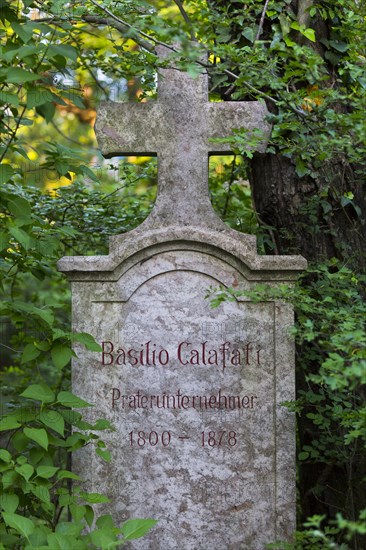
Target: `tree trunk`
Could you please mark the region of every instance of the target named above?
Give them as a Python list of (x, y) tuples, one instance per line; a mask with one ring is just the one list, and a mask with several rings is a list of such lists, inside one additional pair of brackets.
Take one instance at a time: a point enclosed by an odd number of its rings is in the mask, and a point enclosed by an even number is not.
[[(322, 182), (309, 177), (298, 178), (294, 164), (285, 156), (270, 154), (261, 154), (252, 159), (249, 169), (249, 175), (255, 208), (262, 223), (275, 229), (271, 234), (275, 239), (272, 253), (287, 254), (301, 254), (311, 261), (317, 262), (334, 257), (346, 262), (349, 266), (364, 270), (366, 266), (365, 244), (366, 240), (366, 203), (361, 181), (356, 177), (357, 170), (343, 159), (323, 167), (324, 178)], [(352, 193), (354, 199), (345, 205), (345, 193)]]
[[(249, 172), (253, 200), (260, 222), (273, 228), (268, 234), (273, 241), (266, 253), (285, 254), (301, 254), (311, 262), (320, 262), (333, 257), (337, 257), (348, 266), (364, 273), (366, 262), (365, 250), (366, 230), (366, 208), (365, 197), (361, 183), (356, 176), (357, 170), (345, 163), (340, 162), (324, 168), (331, 183), (323, 184), (309, 177), (299, 178), (290, 159), (280, 155), (262, 154), (254, 157), (250, 163)], [(340, 511), (349, 519), (356, 519), (359, 511), (366, 506), (366, 499), (362, 482), (366, 474), (365, 460), (357, 453), (353, 460), (340, 466), (318, 463), (302, 464), (299, 470), (299, 488), (301, 496), (301, 515), (298, 519), (300, 524), (311, 516), (316, 514), (334, 518), (336, 513)], [(315, 425), (303, 414), (298, 419), (300, 450), (305, 445), (311, 445), (313, 438), (317, 438)], [(297, 369), (297, 390), (309, 390), (303, 370)], [(341, 198), (345, 193), (350, 191), (354, 194), (353, 204), (341, 206)], [(308, 373), (317, 371), (318, 365), (308, 365)], [(354, 548), (363, 548), (362, 544), (355, 537)], [(324, 488), (322, 494), (316, 494), (320, 486)], [(313, 344), (307, 343), (308, 350)], [(305, 351), (298, 349), (299, 354)]]

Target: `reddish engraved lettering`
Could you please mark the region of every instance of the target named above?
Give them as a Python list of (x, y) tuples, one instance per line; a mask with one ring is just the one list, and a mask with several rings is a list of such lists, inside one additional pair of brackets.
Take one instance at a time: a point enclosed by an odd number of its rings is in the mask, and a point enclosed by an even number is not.
[(130, 446), (136, 446), (141, 448), (147, 445), (151, 447), (154, 447), (160, 444), (164, 447), (170, 446), (171, 440), (171, 432), (167, 431), (163, 431), (161, 434), (155, 431), (147, 432), (141, 430), (136, 432), (133, 431), (129, 432), (129, 440)]
[[(102, 364), (105, 365), (112, 365), (114, 361), (113, 356), (113, 354), (114, 346), (112, 342), (102, 342)], [(105, 360), (106, 356), (109, 356), (110, 358), (110, 362), (106, 363)], [(105, 351), (106, 346), (108, 346), (110, 347), (110, 351)]]
[[(261, 355), (262, 349), (257, 346), (252, 342), (248, 342), (240, 348), (228, 341), (224, 342), (216, 348), (209, 347), (207, 340), (197, 345), (189, 341), (185, 341), (178, 344), (176, 351), (176, 359), (180, 365), (187, 366), (216, 366), (224, 371), (229, 366), (238, 367), (242, 366), (249, 367), (261, 365)], [(102, 341), (102, 357), (101, 362), (103, 366), (122, 365), (155, 367), (168, 366), (170, 359), (169, 352), (165, 349), (150, 340), (140, 345), (140, 349), (130, 348), (126, 349), (122, 347), (116, 349), (116, 345), (110, 341)]]
[(207, 432), (203, 431), (201, 433), (201, 447), (216, 447), (227, 446), (232, 447), (237, 444), (237, 433), (234, 431), (217, 431), (219, 432), (211, 431)]
[(237, 347), (231, 349), (232, 346), (231, 342), (226, 341), (221, 344), (217, 349), (208, 347), (208, 341), (202, 342), (197, 346), (188, 341), (184, 341), (179, 344), (177, 348), (177, 359), (181, 365), (203, 366), (210, 365), (219, 367), (224, 371), (229, 366), (243, 366), (260, 365), (260, 349), (255, 350), (252, 342), (248, 342), (240, 349)]
[(111, 394), (112, 409), (124, 410), (153, 409), (159, 409), (186, 410), (190, 409), (205, 410), (228, 410), (255, 409), (258, 397), (255, 395), (229, 395), (223, 394), (221, 388), (216, 394), (206, 395), (184, 395), (179, 388), (175, 393), (169, 394), (165, 392), (160, 395), (151, 395), (145, 394), (138, 390), (134, 394), (124, 395), (119, 388), (111, 388)]
[(103, 366), (107, 366), (116, 365), (121, 366), (123, 365), (157, 367), (155, 366), (166, 366), (170, 359), (168, 351), (162, 348), (159, 350), (158, 345), (149, 341), (140, 345), (140, 349), (129, 348), (127, 349), (120, 347), (115, 352), (115, 345), (109, 341), (102, 341), (102, 358), (101, 362)]

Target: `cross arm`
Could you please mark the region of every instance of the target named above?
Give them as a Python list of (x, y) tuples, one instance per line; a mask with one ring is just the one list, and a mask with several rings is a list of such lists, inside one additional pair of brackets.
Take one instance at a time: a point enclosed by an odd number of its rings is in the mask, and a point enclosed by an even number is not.
[(142, 155), (155, 156), (160, 148), (160, 137), (163, 133), (164, 115), (162, 106), (158, 102), (142, 103), (130, 103), (102, 102), (99, 107), (95, 128), (98, 144), (104, 157), (109, 157), (119, 155)]
[[(244, 128), (249, 131), (249, 135), (254, 130), (258, 130), (263, 137), (255, 150), (259, 152), (264, 152), (271, 133), (271, 125), (264, 119), (269, 113), (265, 104), (258, 101), (251, 102), (214, 102), (207, 104), (208, 116), (208, 138), (225, 138), (231, 136), (234, 129)], [(209, 151), (212, 153), (229, 153), (233, 150), (228, 143), (209, 143)]]

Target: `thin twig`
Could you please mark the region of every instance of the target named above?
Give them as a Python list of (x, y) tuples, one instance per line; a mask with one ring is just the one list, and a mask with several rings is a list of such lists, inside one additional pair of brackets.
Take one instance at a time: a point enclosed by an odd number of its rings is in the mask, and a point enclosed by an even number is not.
[[(104, 25), (108, 26), (113, 27), (117, 30), (123, 34), (127, 34), (131, 30), (131, 26), (123, 22), (119, 22), (115, 20), (116, 19), (111, 17), (107, 18), (102, 18), (98, 16), (92, 15), (83, 15), (82, 20), (88, 23), (93, 23), (99, 25)], [(132, 29), (136, 32), (134, 32), (133, 40), (140, 46), (144, 49), (154, 54), (154, 41), (150, 36), (149, 39), (152, 42), (149, 42), (135, 35), (141, 32), (136, 29)]]
[(254, 43), (258, 40), (262, 32), (265, 16), (269, 2), (269, 0), (266, 0), (262, 13), (260, 21), (258, 30)]
[[(113, 14), (109, 9), (99, 4), (94, 0), (90, 1), (101, 10), (108, 14), (110, 17), (106, 18), (102, 18), (92, 15), (86, 15), (82, 16), (82, 20), (85, 22), (111, 26), (115, 28), (123, 34), (129, 31), (133, 31), (134, 33), (133, 40), (143, 48), (151, 53), (155, 53), (155, 45), (161, 45), (175, 53), (181, 53), (175, 47), (159, 40), (147, 34)], [(241, 82), (254, 93), (260, 95), (275, 104), (279, 101), (258, 89), (257, 89), (246, 81)], [(237, 80), (240, 77), (227, 69), (223, 69), (223, 73)], [(196, 63), (206, 69), (209, 69), (213, 66), (196, 59)], [(210, 52), (205, 48), (206, 53)], [(137, 33), (140, 37), (136, 36)]]
[(107, 8), (99, 4), (94, 0), (91, 0), (91, 3), (106, 13), (113, 19), (117, 22), (131, 30), (137, 32), (143, 37), (154, 42), (154, 43), (166, 46), (170, 47), (168, 45), (157, 40), (152, 37), (146, 33), (142, 31), (137, 29), (132, 25), (127, 22), (116, 16)]
[[(260, 90), (257, 89), (246, 81), (243, 81), (243, 84), (251, 90), (257, 94), (258, 94), (275, 104), (279, 103), (279, 101), (265, 93)], [(239, 76), (229, 70), (225, 69), (222, 71), (229, 76), (230, 76), (235, 79), (239, 79)], [(201, 63), (198, 60), (197, 63)], [(210, 65), (206, 65), (207, 68)]]
[[(111, 25), (122, 32), (126, 32), (126, 28), (134, 28), (131, 25), (126, 27), (123, 21), (119, 21), (120, 29), (114, 22), (112, 23), (110, 19), (101, 19), (95, 16), (83, 16), (83, 20), (86, 22)], [(147, 35), (135, 28), (134, 29), (136, 32), (148, 37), (154, 44), (163, 46), (175, 53), (181, 53), (176, 48)], [(257, 89), (246, 81), (242, 83), (255, 93), (260, 95), (275, 104), (279, 101), (258, 89)], [(154, 53), (154, 46), (151, 44), (147, 44), (145, 40), (138, 39), (134, 37), (133, 39), (145, 49)], [(212, 65), (199, 60), (194, 61), (206, 69), (212, 68)], [(239, 79), (239, 76), (227, 69), (223, 69), (223, 72), (235, 79)], [(209, 53), (207, 49), (205, 49), (206, 53)]]
[(262, 225), (265, 230), (267, 230), (271, 238), (274, 249), (276, 255), (280, 254), (275, 237), (274, 231), (273, 230), (269, 225), (264, 222), (257, 211), (255, 211), (255, 214), (259, 223)]
[(191, 40), (197, 42), (193, 28), (192, 22), (191, 22), (190, 18), (184, 8), (181, 0), (174, 0), (175, 4), (177, 5), (182, 16), (188, 26), (190, 30), (190, 34)]
[(10, 146), (15, 138), (25, 112), (28, 106), (24, 106), (19, 116), (15, 127), (5, 144), (4, 146), (4, 150), (0, 158), (1, 163), (7, 153)]
[(4, 347), (18, 354), (23, 353), (10, 347), (2, 343), (0, 343), (0, 346), (3, 347)]
[(229, 201), (231, 197), (232, 185), (234, 181), (235, 177), (235, 173), (236, 157), (237, 156), (235, 153), (232, 163), (231, 169), (231, 173), (228, 185), (228, 191), (225, 202), (224, 208), (222, 213), (222, 217), (223, 219), (226, 215), (229, 203)]
[(109, 98), (109, 94), (99, 81), (90, 67), (87, 67), (87, 69), (90, 75), (91, 75), (97, 86), (103, 93), (107, 101)]
[[(27, 109), (27, 105), (25, 105), (17, 121), (16, 126), (12, 133), (5, 144), (5, 147), (3, 152), (0, 158), (0, 163), (1, 163), (7, 153), (10, 146), (15, 138), (25, 112)], [(44, 52), (33, 71), (36, 75), (45, 58), (49, 48), (50, 44), (48, 44)], [(56, 32), (55, 29), (52, 35), (52, 40)]]
[[(68, 136), (60, 130), (53, 120), (51, 120), (51, 124), (60, 135), (65, 139), (70, 142), (75, 144), (79, 146), (82, 145), (78, 141)], [(95, 148), (90, 148), (97, 151), (99, 149)]]

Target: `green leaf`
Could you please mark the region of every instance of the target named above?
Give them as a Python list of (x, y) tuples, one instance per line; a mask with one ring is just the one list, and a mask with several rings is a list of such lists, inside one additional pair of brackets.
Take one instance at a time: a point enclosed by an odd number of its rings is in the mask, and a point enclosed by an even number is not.
[(28, 91), (27, 98), (27, 108), (30, 109), (51, 101), (52, 101), (52, 95), (50, 91), (46, 90), (38, 89), (34, 89), (36, 90), (32, 90)]
[(21, 466), (17, 466), (15, 467), (15, 471), (20, 475), (27, 481), (28, 481), (33, 474), (34, 472), (34, 468), (29, 464), (22, 464)]
[(5, 493), (1, 495), (0, 496), (0, 506), (5, 512), (14, 513), (18, 506), (19, 502), (19, 497), (15, 494), (9, 494)]
[(0, 251), (4, 250), (4, 249), (8, 248), (9, 240), (9, 235), (8, 233), (4, 231), (0, 231)]
[[(32, 447), (29, 452), (30, 461), (33, 466), (42, 461), (46, 454), (45, 450), (39, 447)], [(26, 437), (27, 441), (29, 440)]]
[(36, 112), (40, 114), (46, 121), (47, 123), (51, 122), (54, 116), (56, 109), (54, 102), (50, 102), (42, 104), (36, 107)]
[(111, 423), (111, 422), (106, 419), (98, 419), (91, 429), (96, 430), (107, 430), (105, 429), (115, 430), (114, 426)]
[(290, 30), (290, 21), (288, 17), (283, 13), (281, 13), (279, 17), (281, 28), (282, 33), (283, 37), (285, 37), (289, 34)]
[(67, 423), (78, 427), (78, 425), (81, 420), (82, 416), (79, 412), (75, 410), (65, 409), (60, 409), (60, 413), (63, 417), (64, 419)]
[(338, 64), (341, 58), (340, 57), (340, 56), (330, 51), (326, 51), (324, 54), (324, 57), (329, 60), (331, 64), (335, 66), (336, 65)]
[(20, 59), (25, 59), (35, 54), (38, 54), (45, 50), (46, 48), (44, 44), (35, 44), (31, 43), (33, 44), (25, 44), (19, 48), (17, 48), (15, 52), (16, 56)]
[(92, 524), (94, 520), (94, 511), (92, 507), (88, 505), (86, 505), (85, 508), (85, 518), (89, 527), (91, 527)]
[(296, 46), (296, 43), (289, 38), (289, 36), (285, 36), (287, 37), (284, 37), (284, 40), (287, 47), (291, 47)]
[(11, 227), (9, 230), (12, 235), (20, 245), (24, 246), (23, 247), (27, 252), (29, 248), (30, 248), (33, 241), (32, 237), (25, 231), (18, 227)]
[(75, 537), (72, 535), (68, 535), (57, 533), (52, 533), (47, 536), (47, 540), (50, 548), (53, 550), (70, 550), (71, 548), (76, 550), (77, 546), (75, 544)]
[(60, 44), (56, 45), (52, 43), (49, 47), (49, 51), (52, 57), (56, 55), (68, 58), (74, 61), (76, 61), (78, 56), (78, 50), (74, 47), (70, 45), (66, 44)]
[(40, 421), (49, 428), (55, 431), (62, 436), (64, 436), (65, 424), (63, 416), (57, 411), (52, 409), (45, 409), (40, 414)]
[(76, 524), (75, 522), (59, 521), (56, 527), (55, 531), (58, 533), (66, 535), (73, 535), (74, 537), (78, 537), (81, 533), (83, 530), (83, 525), (81, 524)]
[(2, 462), (10, 463), (12, 458), (12, 455), (5, 449), (0, 449), (0, 460), (4, 461)]
[(21, 364), (23, 364), (31, 361), (35, 359), (40, 355), (40, 351), (31, 343), (30, 343), (25, 346), (21, 358)]
[(16, 197), (8, 200), (8, 208), (11, 213), (17, 218), (17, 222), (21, 221), (23, 225), (27, 223), (31, 223), (31, 207), (29, 203), (25, 198), (21, 197)]
[(47, 487), (43, 485), (32, 485), (30, 488), (31, 492), (42, 502), (48, 506), (48, 505), (51, 501), (51, 496), (48, 487)]
[(112, 516), (109, 514), (108, 514), (100, 516), (96, 521), (96, 524), (99, 529), (101, 529), (106, 528), (111, 529), (115, 528), (114, 522)]
[(58, 402), (67, 407), (71, 407), (80, 408), (93, 406), (95, 406), (91, 404), (76, 396), (70, 392), (65, 391), (61, 391), (58, 395), (57, 398)]
[[(14, 45), (9, 45), (9, 46), (3, 49), (2, 58), (2, 60), (6, 61), (8, 64), (12, 64), (14, 58), (18, 53), (18, 48)], [(1, 70), (2, 74), (2, 75), (6, 74), (6, 71)]]
[(105, 549), (110, 548), (111, 543), (115, 542), (117, 539), (115, 534), (109, 529), (97, 529), (92, 531), (90, 535), (92, 543), (99, 548)]
[(3, 514), (3, 518), (6, 524), (10, 527), (14, 529), (18, 532), (23, 536), (27, 538), (34, 532), (35, 526), (33, 522), (29, 519), (24, 517), (17, 514), (4, 512)]
[(347, 43), (336, 40), (329, 40), (329, 45), (336, 50), (342, 53), (346, 52), (349, 49), (349, 45)]
[(37, 349), (44, 351), (49, 351), (50, 347), (50, 346), (49, 342), (45, 341), (35, 341), (34, 344)]
[(344, 207), (350, 204), (352, 204), (352, 200), (346, 196), (342, 196), (340, 201), (342, 206)]
[(28, 447), (29, 443), (29, 439), (24, 435), (23, 431), (18, 430), (13, 436), (12, 439), (12, 443), (15, 449), (21, 453)]
[(48, 438), (46, 430), (42, 428), (41, 429), (24, 427), (26, 428), (23, 429), (24, 434), (30, 439), (36, 442), (37, 443), (46, 450), (48, 449)]
[(45, 478), (43, 479), (48, 479), (54, 476), (59, 469), (58, 467), (50, 466), (39, 466), (36, 471), (38, 477)]
[(18, 105), (19, 107), (19, 97), (15, 94), (9, 93), (11, 92), (0, 91), (0, 102), (7, 104), (9, 104), (17, 107)]
[[(79, 166), (81, 173), (87, 176), (93, 180), (93, 181), (98, 182), (99, 180), (99, 178), (88, 166), (84, 165)], [(81, 100), (81, 103), (80, 108), (84, 109), (85, 107)], [(76, 101), (73, 102), (76, 103)]]
[(105, 462), (109, 463), (111, 460), (111, 453), (107, 450), (103, 450), (99, 448), (96, 449), (96, 454), (100, 456)]
[(300, 452), (298, 456), (299, 460), (302, 461), (306, 460), (309, 456), (309, 452), (303, 451), (304, 452)]
[(67, 470), (60, 470), (57, 475), (57, 479), (61, 480), (62, 479), (72, 479), (76, 480), (81, 481), (81, 477), (76, 474)]
[(4, 163), (0, 163), (0, 183), (7, 183), (10, 179), (13, 176), (14, 172), (13, 168), (8, 164)]
[(61, 159), (57, 159), (54, 163), (54, 165), (57, 171), (61, 176), (65, 176), (69, 171), (71, 168), (70, 164), (67, 162)]
[(0, 431), (12, 430), (20, 427), (21, 425), (16, 418), (12, 415), (10, 415), (3, 417), (0, 421)]
[(10, 67), (7, 72), (7, 78), (6, 78), (8, 83), (18, 84), (22, 84), (27, 82), (34, 81), (40, 78), (37, 74), (30, 72), (18, 67)]
[(57, 368), (61, 370), (64, 367), (68, 364), (70, 360), (73, 355), (73, 353), (69, 346), (62, 344), (56, 344), (51, 351), (51, 355), (53, 362)]
[(309, 173), (309, 170), (306, 165), (302, 159), (298, 157), (297, 159), (296, 157), (296, 172), (297, 174), (300, 178), (304, 176)]
[(104, 503), (106, 503), (111, 502), (109, 498), (104, 495), (97, 493), (92, 493), (80, 492), (80, 497), (84, 499), (87, 502), (91, 504)]
[(121, 530), (126, 540), (131, 540), (139, 538), (143, 536), (153, 527), (157, 524), (157, 520), (151, 519), (132, 519), (127, 521), (121, 526)]
[(55, 401), (55, 395), (53, 391), (46, 385), (42, 384), (33, 384), (27, 387), (25, 391), (19, 395), (24, 397), (40, 401), (43, 403), (50, 403)]
[(93, 336), (87, 333), (73, 333), (72, 336), (72, 340), (76, 342), (82, 343), (87, 349), (91, 351), (102, 352), (102, 347), (95, 340)]
[(309, 40), (313, 42), (316, 42), (315, 30), (310, 28), (306, 28), (305, 30), (301, 31), (301, 35), (302, 34)]
[[(71, 101), (75, 106), (80, 108), (81, 109), (85, 109), (85, 104), (80, 96), (78, 95), (74, 92), (64, 91), (60, 91), (60, 96), (61, 96), (67, 100)], [(82, 171), (82, 173), (84, 173), (84, 169), (83, 165), (81, 165)]]
[(11, 26), (15, 32), (22, 40), (25, 43), (30, 42), (28, 41), (32, 38), (33, 32), (33, 26), (25, 24), (20, 24), (16, 22), (11, 22)]
[(297, 21), (293, 21), (290, 27), (290, 28), (295, 30), (300, 31), (300, 27), (301, 28), (298, 22)]
[(242, 35), (246, 38), (252, 43), (254, 42), (255, 38), (255, 33), (254, 29), (250, 27), (247, 27), (242, 31)]
[(54, 317), (52, 311), (44, 309), (41, 309), (29, 303), (24, 302), (15, 300), (11, 302), (12, 308), (17, 311), (29, 313), (30, 315), (34, 315), (38, 317), (44, 321), (51, 327), (54, 321)]
[[(39, 550), (43, 545), (47, 545), (47, 535), (52, 531), (49, 528), (44, 525), (40, 525), (42, 526), (37, 526), (29, 538), (31, 545), (29, 549), (35, 550), (35, 549)], [(50, 547), (46, 546), (46, 549)]]
[(85, 516), (86, 510), (86, 506), (82, 505), (74, 504), (70, 504), (69, 509), (72, 516), (72, 519), (77, 523), (79, 523)]

